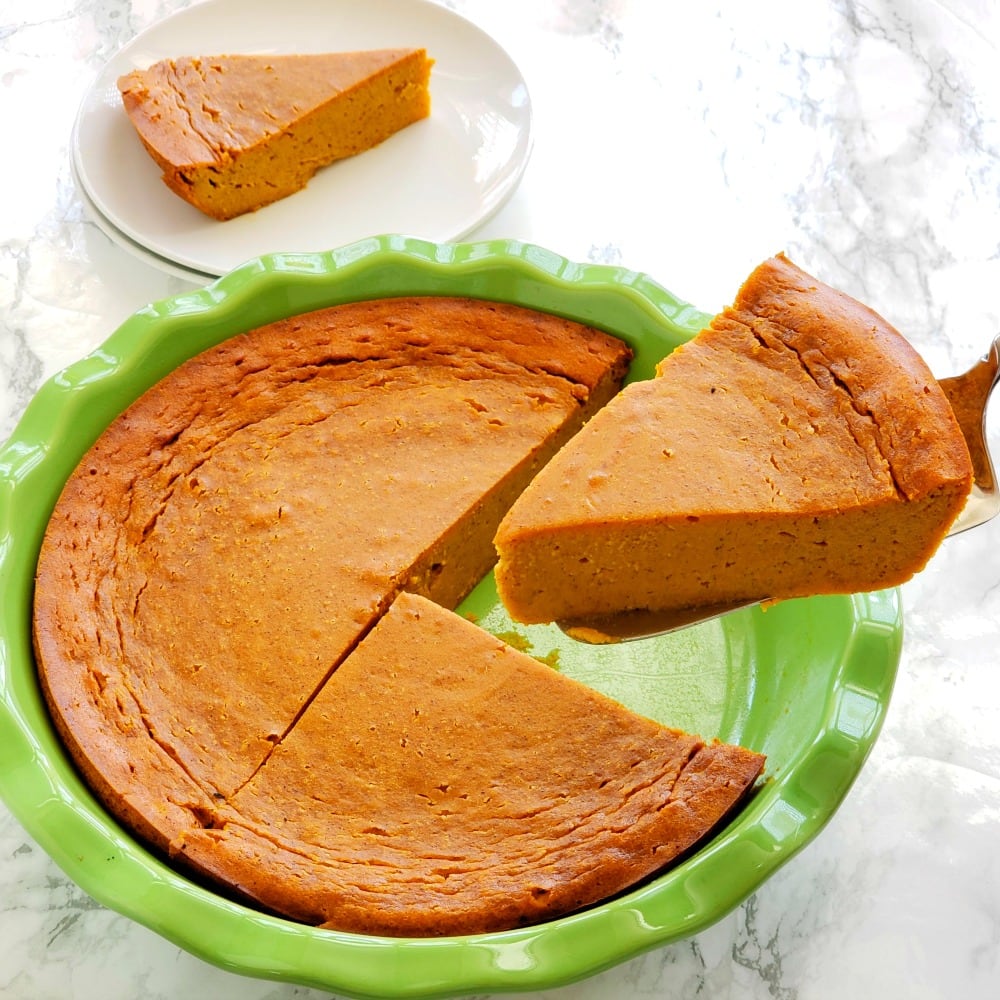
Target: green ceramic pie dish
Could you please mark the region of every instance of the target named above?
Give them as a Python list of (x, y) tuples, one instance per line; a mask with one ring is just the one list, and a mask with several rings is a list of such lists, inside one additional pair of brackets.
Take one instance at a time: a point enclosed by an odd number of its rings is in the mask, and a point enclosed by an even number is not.
[(503, 241), (441, 245), (386, 235), (326, 253), (271, 255), (250, 261), (204, 288), (152, 304), (133, 315), (97, 350), (44, 384), (0, 454), (0, 569), (4, 598), (0, 611), (0, 798), (59, 866), (92, 897), (208, 961), (237, 973), (306, 985), (356, 997), (432, 997), (549, 988), (588, 976), (658, 946), (693, 935), (731, 911), (823, 829), (858, 774), (880, 730), (895, 677), (901, 645), (901, 612), (898, 591), (794, 601), (742, 612), (659, 639), (611, 647), (579, 646), (553, 628), (514, 626), (499, 604), (489, 576), (461, 608), (496, 634), (518, 633), (518, 643), (646, 716), (709, 737), (740, 743), (767, 754), (766, 781), (738, 817), (683, 863), (634, 891), (570, 917), (514, 932), (419, 940), (371, 937), (315, 929), (259, 913), (215, 895), (171, 869), (108, 816), (76, 774), (50, 723), (38, 686), (31, 644), (31, 605), (34, 569), (47, 520), (63, 484), (88, 447), (122, 409), (183, 360), (227, 337), (291, 314), (356, 299), (415, 294), (463, 295), (518, 303), (592, 324), (623, 337), (637, 351), (631, 378), (648, 378), (657, 360), (699, 330), (706, 317), (643, 274), (615, 267), (574, 263), (534, 245)]

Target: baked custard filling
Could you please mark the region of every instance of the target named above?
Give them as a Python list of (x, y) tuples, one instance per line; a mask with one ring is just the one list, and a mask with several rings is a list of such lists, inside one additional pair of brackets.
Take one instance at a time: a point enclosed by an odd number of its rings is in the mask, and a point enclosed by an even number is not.
[(497, 589), (513, 618), (528, 623), (584, 619), (634, 610), (670, 611), (743, 601), (877, 590), (900, 584), (924, 567), (966, 502), (973, 479), (968, 447), (946, 397), (920, 356), (887, 322), (862, 304), (816, 281), (781, 256), (762, 264), (747, 280), (733, 305), (660, 363), (655, 379), (630, 384), (567, 445), (518, 498), (497, 531)]

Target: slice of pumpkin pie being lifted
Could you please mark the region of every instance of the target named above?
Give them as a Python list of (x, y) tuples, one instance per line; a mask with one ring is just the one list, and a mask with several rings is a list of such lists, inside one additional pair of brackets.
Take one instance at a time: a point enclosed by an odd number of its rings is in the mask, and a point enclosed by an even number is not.
[(705, 331), (661, 361), (656, 378), (627, 386), (535, 479), (503, 520), (496, 537), (498, 591), (514, 618), (527, 623), (589, 619), (630, 610), (671, 611), (761, 599), (874, 590), (900, 584), (924, 567), (960, 511), (971, 488), (972, 470), (967, 446), (946, 397), (922, 359), (897, 331), (868, 307), (818, 282), (781, 255), (759, 266), (741, 288), (734, 305), (715, 317)]
[(262, 769), (204, 825), (185, 830), (171, 843), (171, 854), (259, 905), (301, 921), (353, 932), (414, 936), (479, 933), (536, 924), (604, 900), (657, 873), (715, 831), (752, 788), (765, 763), (763, 755), (741, 747), (698, 738), (638, 715), (425, 599), (405, 592), (325, 685)]
[(430, 113), (429, 76), (432, 63), (423, 49), (390, 49), (343, 53), (276, 55), (229, 55), (160, 61), (117, 80), (125, 110), (146, 149), (163, 171), (163, 180), (174, 192), (211, 217), (225, 220), (257, 209), (302, 189), (318, 168), (369, 149)]

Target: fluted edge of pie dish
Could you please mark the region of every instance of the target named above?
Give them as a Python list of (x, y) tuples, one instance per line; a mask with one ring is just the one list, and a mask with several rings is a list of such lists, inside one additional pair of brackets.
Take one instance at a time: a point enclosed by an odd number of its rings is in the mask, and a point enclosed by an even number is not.
[(153, 303), (131, 315), (96, 351), (61, 371), (40, 388), (0, 453), (0, 575), (5, 587), (0, 612), (0, 796), (27, 831), (73, 881), (98, 902), (151, 929), (208, 962), (237, 973), (316, 987), (355, 997), (442, 997), (465, 993), (541, 990), (584, 978), (649, 950), (697, 934), (733, 910), (814, 837), (830, 819), (856, 778), (880, 731), (895, 678), (902, 638), (902, 614), (898, 590), (795, 602), (758, 616), (774, 663), (761, 662), (779, 690), (789, 669), (809, 670), (810, 654), (786, 651), (781, 630), (810, 629), (828, 644), (823, 677), (810, 697), (817, 722), (785, 737), (792, 748), (784, 759), (769, 760), (767, 781), (735, 820), (682, 864), (634, 891), (581, 913), (523, 930), (463, 937), (414, 939), (368, 937), (316, 929), (253, 911), (196, 885), (163, 863), (110, 817), (75, 773), (49, 721), (36, 679), (30, 632), (33, 574), (45, 526), (63, 484), (90, 444), (123, 408), (186, 358), (217, 341), (287, 315), (355, 299), (418, 294), (455, 294), (514, 302), (600, 326), (631, 340), (637, 353), (631, 378), (649, 377), (658, 358), (697, 332), (707, 317), (644, 274), (616, 266), (576, 263), (535, 245), (506, 240), (443, 244), (386, 234), (323, 253), (266, 255), (252, 260), (202, 288)]

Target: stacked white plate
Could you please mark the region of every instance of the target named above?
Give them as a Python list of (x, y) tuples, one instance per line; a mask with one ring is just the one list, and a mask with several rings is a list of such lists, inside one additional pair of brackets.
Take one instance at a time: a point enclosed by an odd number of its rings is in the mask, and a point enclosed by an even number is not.
[[(221, 274), (264, 252), (321, 252), (376, 234), (392, 232), (443, 242), (461, 239), (496, 212), (514, 191), (526, 165), (531, 148), (531, 107), (526, 83), (505, 50), (479, 28), (450, 10), (425, 0), (282, 0), (278, 16), (273, 0), (208, 0), (160, 21), (135, 38), (108, 62), (83, 100), (73, 133), (73, 172), (84, 203), (101, 229), (122, 248), (165, 270), (198, 281)], [(274, 54), (344, 51), (404, 47), (424, 47), (434, 62), (431, 79), (432, 116), (405, 129), (372, 150), (322, 169), (303, 191), (263, 209), (220, 224), (173, 194), (161, 180), (159, 169), (143, 149), (123, 109), (116, 84), (119, 76), (164, 58), (234, 54)]]

